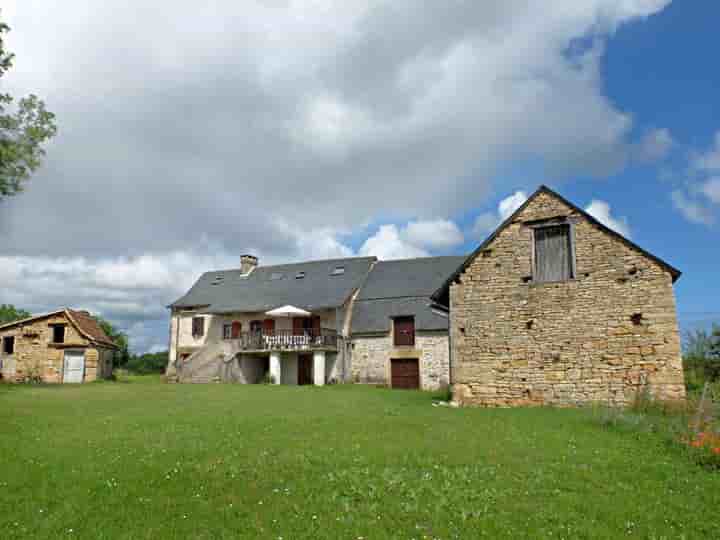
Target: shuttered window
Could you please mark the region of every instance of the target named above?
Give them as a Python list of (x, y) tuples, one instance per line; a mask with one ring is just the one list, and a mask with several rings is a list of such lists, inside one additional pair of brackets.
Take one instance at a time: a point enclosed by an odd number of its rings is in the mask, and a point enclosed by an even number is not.
[(394, 319), (394, 344), (397, 346), (413, 346), (415, 343), (415, 334), (414, 317), (398, 317)]
[(3, 353), (9, 355), (14, 355), (15, 336), (7, 336), (3, 338)]
[(573, 278), (573, 260), (570, 225), (562, 225), (534, 228), (534, 252), (535, 256), (534, 263), (534, 281), (541, 282), (563, 281)]
[(204, 317), (194, 317), (192, 320), (192, 335), (195, 337), (202, 337), (204, 334)]

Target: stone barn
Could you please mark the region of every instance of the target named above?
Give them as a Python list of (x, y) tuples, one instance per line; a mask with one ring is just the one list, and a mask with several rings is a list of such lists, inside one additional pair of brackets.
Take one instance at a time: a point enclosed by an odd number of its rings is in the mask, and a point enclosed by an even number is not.
[(463, 405), (500, 406), (533, 405), (571, 406), (596, 402), (626, 406), (642, 391), (662, 400), (683, 400), (685, 395), (680, 343), (673, 287), (681, 272), (611, 229), (545, 186), (541, 186), (521, 207), (492, 233), (460, 266), (433, 295), (434, 300), (450, 308), (450, 376), (454, 400)]
[(7, 382), (21, 382), (30, 381), (52, 383), (81, 383), (111, 376), (113, 365), (113, 358), (117, 347), (88, 312), (63, 309), (57, 311), (0, 325), (0, 379)]

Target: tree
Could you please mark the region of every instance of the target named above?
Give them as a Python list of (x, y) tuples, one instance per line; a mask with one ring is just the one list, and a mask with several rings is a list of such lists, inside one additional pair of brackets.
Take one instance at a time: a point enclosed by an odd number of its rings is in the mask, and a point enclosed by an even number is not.
[(130, 358), (128, 339), (128, 335), (118, 329), (108, 321), (97, 315), (93, 315), (93, 317), (98, 323), (103, 330), (111, 339), (115, 344), (119, 350), (115, 357), (115, 367), (124, 366)]
[[(15, 195), (23, 190), (23, 184), (40, 165), (45, 151), (42, 145), (56, 134), (55, 115), (47, 110), (43, 101), (33, 94), (23, 98), (13, 107), (14, 99), (9, 93), (0, 93), (0, 200), (8, 196)], [(0, 20), (0, 79), (13, 65), (14, 55), (5, 49), (4, 35), (11, 30), (9, 26)]]
[(25, 310), (19, 309), (12, 305), (8, 304), (2, 304), (0, 307), (0, 324), (4, 324), (31, 317), (31, 314)]
[(720, 362), (720, 326), (715, 326), (714, 324), (712, 334), (710, 340), (709, 355), (716, 360)]

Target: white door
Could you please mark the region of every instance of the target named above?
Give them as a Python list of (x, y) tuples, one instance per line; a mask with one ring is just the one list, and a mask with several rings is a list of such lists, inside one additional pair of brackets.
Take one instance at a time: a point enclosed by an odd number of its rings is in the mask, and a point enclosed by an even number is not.
[(66, 350), (64, 353), (64, 360), (63, 383), (82, 383), (84, 378), (85, 360), (85, 355), (83, 350)]

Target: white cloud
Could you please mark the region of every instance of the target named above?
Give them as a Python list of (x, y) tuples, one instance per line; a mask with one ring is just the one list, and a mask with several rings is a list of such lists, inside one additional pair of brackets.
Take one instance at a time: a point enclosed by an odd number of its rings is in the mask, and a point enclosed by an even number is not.
[(661, 128), (659, 129), (652, 129), (645, 133), (638, 145), (636, 153), (637, 159), (643, 162), (654, 162), (663, 159), (671, 149), (674, 144), (674, 141), (668, 128)]
[(707, 208), (701, 204), (697, 202), (687, 198), (683, 192), (679, 190), (672, 191), (671, 197), (674, 205), (682, 214), (685, 218), (692, 222), (709, 226), (713, 224), (715, 220), (713, 213)]
[(359, 255), (366, 256), (375, 256), (383, 260), (423, 257), (430, 255), (426, 250), (411, 243), (402, 237), (396, 225), (389, 224), (380, 226), (376, 234), (367, 239), (360, 248)]
[(412, 244), (425, 247), (432, 249), (439, 249), (451, 247), (463, 243), (463, 235), (455, 223), (449, 220), (438, 219), (427, 221), (413, 221), (407, 224), (403, 231), (403, 236)]
[(612, 216), (610, 205), (605, 201), (593, 199), (589, 205), (584, 210), (607, 227), (619, 233), (627, 238), (631, 237), (630, 229), (626, 218), (624, 217), (617, 218)]
[(704, 182), (704, 183), (701, 187), (703, 194), (714, 203), (720, 204), (720, 177), (713, 177)]
[(693, 164), (697, 169), (708, 172), (720, 171), (720, 130), (715, 134), (713, 146), (709, 150), (694, 157)]
[(501, 200), (498, 205), (497, 214), (488, 212), (481, 214), (476, 218), (472, 231), (475, 237), (480, 238), (491, 232), (512, 215), (528, 198), (527, 192), (522, 191), (517, 191)]

